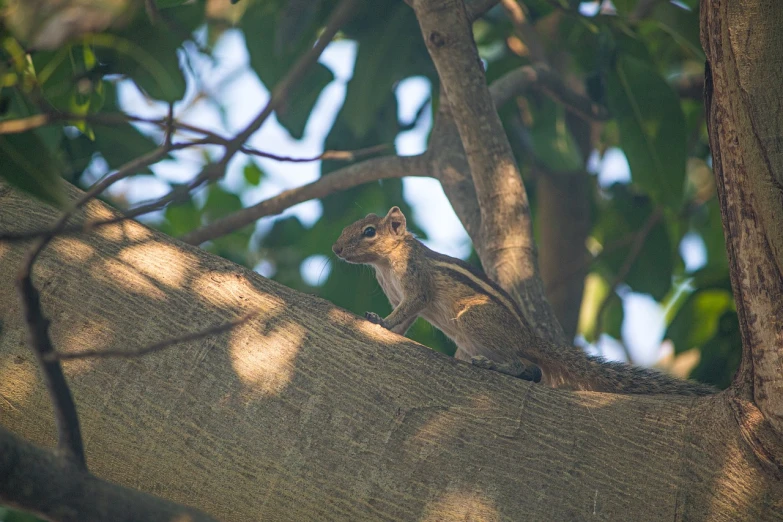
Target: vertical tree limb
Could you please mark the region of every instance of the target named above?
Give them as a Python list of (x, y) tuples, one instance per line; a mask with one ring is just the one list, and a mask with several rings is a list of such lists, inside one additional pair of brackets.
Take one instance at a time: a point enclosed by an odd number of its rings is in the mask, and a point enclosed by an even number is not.
[(522, 307), (528, 323), (538, 331), (549, 331), (551, 338), (564, 341), (562, 330), (544, 296), (543, 287), (538, 271), (529, 204), (520, 174), (488, 88), (463, 2), (459, 0), (416, 0), (411, 2), (420, 25), (425, 42), (441, 79), (466, 155), (476, 189), (481, 215), (483, 241), (476, 246), (488, 274), (512, 294)]
[(705, 95), (706, 113), (714, 171), (728, 253), (730, 272), (743, 341), (742, 360), (734, 384), (742, 395), (752, 399), (779, 435), (783, 434), (783, 197), (783, 106), (779, 91), (770, 86), (783, 84), (783, 11), (776, 0), (706, 0), (701, 3), (701, 37), (708, 61)]

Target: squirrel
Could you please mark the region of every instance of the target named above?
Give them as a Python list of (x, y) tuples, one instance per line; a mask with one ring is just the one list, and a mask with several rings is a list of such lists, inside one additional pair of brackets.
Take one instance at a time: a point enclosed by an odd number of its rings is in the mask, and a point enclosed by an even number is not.
[(539, 375), (524, 363), (531, 362), (540, 369), (540, 383), (555, 388), (633, 394), (670, 394), (699, 396), (716, 393), (712, 387), (692, 381), (682, 380), (658, 371), (616, 362), (609, 362), (600, 357), (590, 356), (578, 348), (567, 344), (559, 345), (536, 337), (527, 325), (517, 304), (502, 288), (471, 265), (461, 260), (435, 252), (416, 239), (407, 229), (405, 216), (396, 205), (383, 218), (372, 213), (345, 228), (332, 247), (333, 253), (348, 263), (373, 265), (379, 283), (394, 309), (385, 319), (370, 311), (364, 315), (368, 320), (403, 336), (419, 315), (439, 329), (457, 345), (455, 358), (489, 369), (536, 381)]

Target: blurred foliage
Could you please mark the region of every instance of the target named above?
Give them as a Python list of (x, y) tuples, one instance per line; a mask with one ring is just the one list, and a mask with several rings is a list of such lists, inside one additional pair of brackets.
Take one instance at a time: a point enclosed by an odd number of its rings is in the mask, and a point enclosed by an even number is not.
[[(600, 332), (622, 341), (623, 302), (617, 292), (632, 291), (648, 294), (666, 308), (668, 337), (678, 354), (697, 348), (702, 354), (691, 375), (724, 387), (729, 383), (740, 356), (739, 330), (731, 294), (722, 227), (712, 177), (701, 101), (680, 97), (678, 80), (703, 75), (704, 57), (699, 44), (697, 1), (659, 2), (643, 20), (630, 21), (639, 0), (615, 1), (613, 10), (580, 15), (580, 3), (527, 0), (528, 19), (565, 80), (611, 110), (612, 120), (594, 125), (591, 147), (598, 158), (610, 149), (622, 150), (631, 169), (631, 180), (593, 189), (593, 227), (588, 247), (596, 256), (587, 280), (579, 333), (592, 343)], [(26, 118), (47, 112), (87, 115), (118, 113), (117, 82), (132, 81), (158, 108), (174, 101), (180, 107), (195, 93), (206, 96), (188, 69), (188, 56), (198, 54), (214, 60), (213, 47), (230, 27), (244, 35), (250, 69), (271, 90), (298, 56), (312, 45), (337, 0), (248, 0), (241, 2), (157, 0), (157, 13), (150, 13), (140, 1), (62, 1), (55, 8), (22, 9), (4, 20), (0, 33), (0, 121)], [(331, 195), (321, 200), (322, 216), (311, 226), (290, 215), (251, 226), (204, 245), (210, 251), (260, 271), (299, 291), (315, 293), (359, 314), (369, 309), (384, 314), (391, 310), (369, 269), (337, 262), (329, 248), (344, 226), (370, 212), (383, 213), (392, 205), (400, 205), (415, 232), (424, 237), (403, 197), (401, 180), (386, 180)], [(399, 120), (395, 90), (400, 81), (417, 76), (429, 80), (434, 99), (440, 87), (411, 8), (398, 0), (366, 1), (338, 37), (358, 43), (356, 58), (344, 101), (324, 141), (324, 149), (350, 150), (392, 142), (417, 122)], [(0, 137), (1, 177), (48, 201), (61, 204), (60, 176), (83, 186), (105, 171), (151, 151), (163, 135), (130, 123), (99, 125), (73, 120)], [(582, 170), (583, 152), (565, 117), (567, 109), (542, 93), (530, 93), (499, 109), (536, 212), (535, 179), (528, 174), (533, 163), (552, 172)], [(246, 206), (245, 193), (264, 188), (271, 179), (253, 157), (240, 160), (243, 186), (218, 183), (165, 210), (153, 224), (176, 237)], [(489, 82), (530, 61), (502, 7), (496, 6), (475, 23), (474, 31)], [(336, 76), (327, 66), (318, 63), (289, 95), (275, 117), (294, 139), (301, 139), (317, 101)], [(419, 320), (409, 336), (448, 354), (454, 347), (440, 332)], [(680, 249), (685, 238), (703, 244), (707, 259), (701, 267), (687, 268)], [(304, 263), (321, 263), (321, 275), (314, 285), (302, 276)], [(626, 267), (636, 237), (647, 228), (636, 258)], [(85, 15), (82, 23), (66, 24), (68, 8)], [(323, 161), (320, 174), (327, 175), (345, 163)], [(222, 111), (220, 93), (210, 101)], [(597, 4), (581, 3), (586, 14)], [(433, 108), (424, 105), (417, 118)], [(113, 202), (124, 207), (121, 194)]]
[(31, 514), (6, 507), (0, 505), (0, 522), (39, 522), (43, 520)]

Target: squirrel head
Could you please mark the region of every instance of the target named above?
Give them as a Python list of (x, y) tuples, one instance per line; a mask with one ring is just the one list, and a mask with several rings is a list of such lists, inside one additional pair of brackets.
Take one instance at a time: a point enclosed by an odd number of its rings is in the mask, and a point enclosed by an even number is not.
[(372, 264), (388, 259), (395, 249), (410, 235), (407, 231), (406, 224), (406, 218), (398, 207), (394, 205), (385, 216), (381, 218), (375, 214), (369, 214), (364, 218), (344, 228), (340, 236), (332, 247), (333, 252), (342, 259), (350, 263), (365, 264)]

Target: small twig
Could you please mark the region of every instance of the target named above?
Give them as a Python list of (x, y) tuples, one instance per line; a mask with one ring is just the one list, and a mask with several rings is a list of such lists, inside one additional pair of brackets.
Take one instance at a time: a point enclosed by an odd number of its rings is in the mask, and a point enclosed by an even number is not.
[[(624, 281), (642, 250), (647, 239), (652, 230), (663, 217), (663, 213), (660, 208), (656, 208), (648, 217), (646, 221), (636, 234), (626, 257), (623, 263), (615, 276), (609, 286), (609, 290), (606, 297), (602, 301), (597, 313), (596, 318), (598, 325), (596, 331), (596, 339), (598, 339), (603, 331), (604, 327), (603, 320), (603, 315), (612, 299), (616, 296), (616, 290), (618, 285)], [(630, 361), (630, 354), (626, 352), (626, 355)]]
[(410, 176), (429, 176), (423, 156), (386, 156), (369, 160), (343, 168), (322, 177), (312, 183), (288, 190), (255, 205), (238, 211), (201, 228), (187, 234), (180, 239), (189, 244), (198, 245), (240, 229), (260, 218), (278, 214), (295, 205), (312, 199), (321, 198), (333, 193), (373, 181)]
[(28, 332), (30, 346), (37, 359), (52, 402), (58, 433), (58, 450), (82, 469), (86, 469), (84, 449), (76, 407), (59, 361), (50, 361), (47, 357), (55, 351), (48, 332), (49, 322), (44, 316), (41, 308), (40, 295), (32, 282), (31, 272), (34, 261), (40, 251), (40, 244), (33, 248), (25, 261), (18, 277), (17, 285), (23, 309)]
[(173, 125), (174, 121), (174, 117), (173, 113), (174, 105), (171, 101), (168, 106), (168, 113), (165, 130), (164, 146), (170, 146), (173, 138), (174, 130)]
[(253, 311), (237, 319), (196, 332), (185, 334), (181, 336), (166, 340), (135, 350), (111, 349), (94, 349), (77, 352), (72, 352), (66, 353), (53, 351), (46, 356), (49, 361), (82, 359), (89, 358), (107, 358), (111, 357), (122, 358), (130, 358), (137, 357), (164, 350), (175, 345), (194, 341), (225, 332), (234, 328), (246, 322), (255, 316), (258, 315), (259, 311)]
[(245, 154), (272, 159), (277, 161), (297, 163), (304, 162), (311, 162), (325, 160), (353, 161), (359, 158), (382, 152), (390, 148), (389, 145), (383, 144), (351, 151), (328, 150), (318, 155), (305, 158), (297, 158), (285, 156), (281, 156), (244, 147), (240, 150)]

